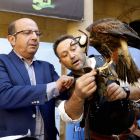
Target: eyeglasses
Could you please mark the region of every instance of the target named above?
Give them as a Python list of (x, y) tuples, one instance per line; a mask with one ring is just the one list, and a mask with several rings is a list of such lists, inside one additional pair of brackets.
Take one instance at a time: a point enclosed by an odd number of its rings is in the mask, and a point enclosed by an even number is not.
[(79, 40), (76, 38), (80, 38), (78, 37), (74, 38), (73, 38), (70, 44), (70, 46), (73, 46), (79, 43)]
[(22, 33), (24, 35), (28, 36), (32, 34), (33, 34), (34, 31), (37, 37), (41, 37), (42, 33), (43, 32), (37, 31), (27, 30), (23, 30), (18, 32), (17, 32), (12, 35), (12, 36), (16, 36), (17, 34)]

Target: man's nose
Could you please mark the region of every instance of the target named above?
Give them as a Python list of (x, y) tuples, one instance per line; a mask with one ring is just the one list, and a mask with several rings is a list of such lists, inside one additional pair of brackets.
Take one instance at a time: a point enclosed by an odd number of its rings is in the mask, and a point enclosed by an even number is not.
[(32, 32), (31, 35), (31, 39), (37, 40), (38, 37), (35, 32)]
[(75, 56), (75, 54), (71, 52), (69, 52), (70, 57), (72, 60)]

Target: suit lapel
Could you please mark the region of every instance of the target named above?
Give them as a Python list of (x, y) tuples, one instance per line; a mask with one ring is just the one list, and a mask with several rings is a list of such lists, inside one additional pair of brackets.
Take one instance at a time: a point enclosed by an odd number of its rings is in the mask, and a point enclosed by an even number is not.
[(15, 66), (19, 72), (24, 81), (24, 82), (26, 85), (30, 85), (31, 84), (30, 81), (27, 70), (24, 64), (21, 60), (13, 51), (13, 49), (8, 55), (8, 56), (11, 61)]

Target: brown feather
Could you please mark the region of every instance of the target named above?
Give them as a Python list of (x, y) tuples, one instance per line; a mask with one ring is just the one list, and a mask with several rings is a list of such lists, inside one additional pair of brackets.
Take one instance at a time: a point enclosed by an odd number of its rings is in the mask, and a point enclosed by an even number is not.
[(130, 70), (132, 70), (132, 74), (134, 75), (134, 79), (133, 80), (134, 82), (138, 82), (138, 80), (140, 77), (140, 72), (137, 66), (131, 56), (130, 60), (131, 58), (131, 65)]
[(86, 28), (87, 32), (89, 33), (90, 39), (90, 45), (93, 46), (94, 46), (94, 48), (106, 58), (107, 62), (112, 61), (114, 61), (116, 64), (116, 68), (118, 76), (118, 78), (124, 81), (125, 82), (127, 76), (127, 79), (128, 83), (135, 84), (133, 83), (138, 82), (138, 80), (140, 77), (140, 72), (132, 58), (128, 50), (128, 44), (134, 45), (132, 46), (139, 49), (140, 49), (140, 39), (137, 33), (130, 27), (126, 24), (118, 20), (111, 18), (104, 18), (106, 19), (102, 19), (95, 22)]

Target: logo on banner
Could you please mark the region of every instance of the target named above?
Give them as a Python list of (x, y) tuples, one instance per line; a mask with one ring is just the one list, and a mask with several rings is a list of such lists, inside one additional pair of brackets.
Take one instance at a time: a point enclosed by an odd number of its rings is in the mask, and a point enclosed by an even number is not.
[(35, 4), (32, 5), (35, 10), (41, 10), (43, 8), (55, 8), (55, 5), (51, 5), (51, 0), (33, 0), (33, 3)]

